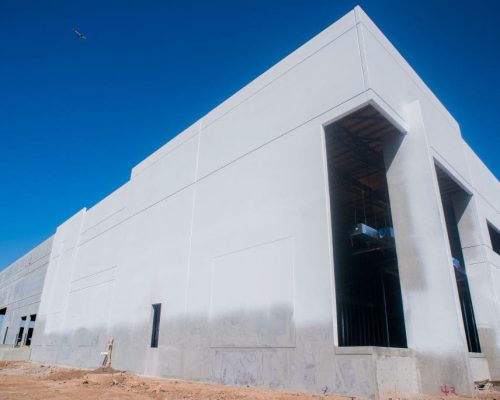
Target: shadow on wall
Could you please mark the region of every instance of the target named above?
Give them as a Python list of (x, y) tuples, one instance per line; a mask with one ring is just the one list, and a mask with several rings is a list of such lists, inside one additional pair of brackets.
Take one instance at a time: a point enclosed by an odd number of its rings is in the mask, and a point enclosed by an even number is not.
[[(332, 332), (332, 320), (323, 325), (298, 327), (293, 325), (293, 316), (289, 307), (278, 307), (270, 313), (251, 312), (243, 310), (218, 317), (210, 321), (206, 318), (163, 318), (160, 325), (158, 348), (151, 348), (152, 321), (109, 327), (100, 326), (92, 330), (82, 328), (65, 334), (45, 335), (42, 318), (33, 342), (32, 360), (76, 367), (95, 368), (102, 364), (108, 339), (114, 336), (113, 367), (145, 375), (196, 380), (246, 386), (258, 386), (292, 390), (332, 393), (366, 397), (373, 397), (382, 390), (394, 394), (418, 393), (418, 386), (415, 361), (412, 356), (394, 356), (374, 357), (368, 353), (358, 354), (336, 354)], [(282, 316), (283, 323), (265, 325), (261, 322), (273, 315)], [(269, 337), (278, 338), (273, 342), (267, 341)], [(382, 373), (377, 372), (376, 368), (381, 368)]]

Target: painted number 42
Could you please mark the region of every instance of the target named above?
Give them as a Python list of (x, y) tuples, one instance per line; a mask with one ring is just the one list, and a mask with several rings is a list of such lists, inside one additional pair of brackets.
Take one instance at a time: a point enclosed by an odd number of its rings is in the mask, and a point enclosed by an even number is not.
[(443, 386), (441, 386), (441, 392), (446, 396), (448, 396), (448, 394), (456, 395), (455, 388), (456, 387), (448, 387), (445, 385)]

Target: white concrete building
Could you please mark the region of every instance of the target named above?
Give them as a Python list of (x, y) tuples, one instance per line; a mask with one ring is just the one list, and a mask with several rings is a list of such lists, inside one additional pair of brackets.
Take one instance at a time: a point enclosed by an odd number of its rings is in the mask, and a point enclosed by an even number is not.
[(94, 207), (83, 209), (60, 226), (47, 244), (51, 249), (39, 308), (10, 315), (12, 305), (24, 295), (22, 285), (28, 278), (20, 273), (14, 298), (6, 295), (14, 266), (0, 273), (0, 307), (6, 311), (0, 339), (9, 325), (5, 345), (19, 342), (13, 335), (25, 321), (20, 317), (37, 313), (30, 358), (40, 362), (94, 368), (100, 364), (108, 339), (114, 336), (113, 367), (148, 375), (375, 397), (452, 392), (471, 396), (475, 379), (500, 379), (500, 183), (462, 139), (458, 124), (392, 45), (359, 7), (326, 29), (133, 168), (129, 181)]

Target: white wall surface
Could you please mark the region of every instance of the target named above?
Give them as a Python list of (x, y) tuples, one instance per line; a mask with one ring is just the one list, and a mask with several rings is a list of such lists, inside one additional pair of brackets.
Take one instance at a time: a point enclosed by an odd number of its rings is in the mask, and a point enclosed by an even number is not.
[[(0, 343), (2, 345), (5, 337), (5, 344), (14, 345), (21, 323), (21, 317), (26, 316), (25, 332), (27, 331), (30, 315), (37, 314), (40, 302), (50, 254), (51, 251), (53, 238), (51, 237), (42, 243), (0, 272), (0, 309), (7, 307), (6, 314), (0, 327)], [(35, 323), (34, 335), (36, 335), (38, 327)], [(5, 332), (8, 327), (7, 336), (5, 336)]]

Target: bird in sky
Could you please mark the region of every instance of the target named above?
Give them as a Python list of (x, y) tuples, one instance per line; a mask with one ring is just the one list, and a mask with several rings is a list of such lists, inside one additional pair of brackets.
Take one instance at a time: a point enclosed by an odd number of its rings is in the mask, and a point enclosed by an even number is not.
[(72, 30), (77, 37), (82, 40), (86, 40), (87, 39), (85, 35), (77, 30), (78, 29), (74, 28)]

